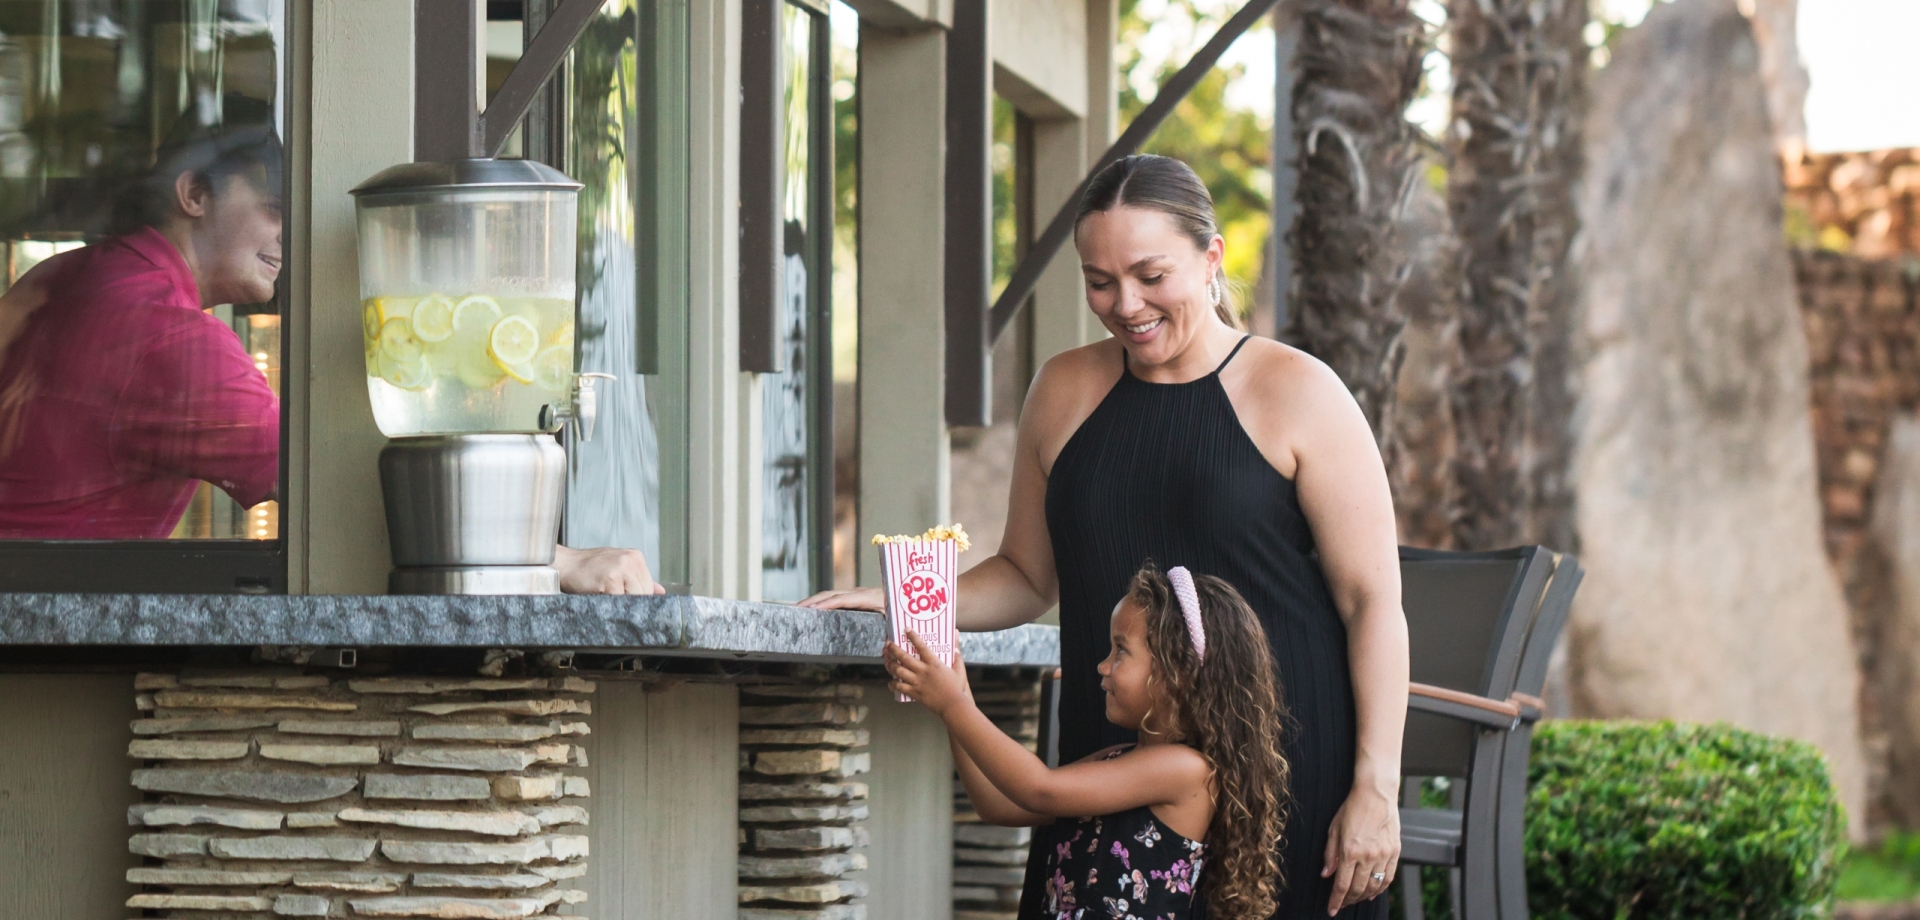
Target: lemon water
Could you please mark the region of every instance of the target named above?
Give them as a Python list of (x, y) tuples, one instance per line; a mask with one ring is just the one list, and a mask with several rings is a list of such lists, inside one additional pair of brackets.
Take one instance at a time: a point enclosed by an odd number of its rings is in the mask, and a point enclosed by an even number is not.
[(363, 327), (369, 391), (377, 424), (387, 437), (478, 432), (536, 432), (541, 406), (566, 401), (573, 379), (573, 304), (571, 299), (435, 293), (419, 297), (374, 297), (363, 300)]

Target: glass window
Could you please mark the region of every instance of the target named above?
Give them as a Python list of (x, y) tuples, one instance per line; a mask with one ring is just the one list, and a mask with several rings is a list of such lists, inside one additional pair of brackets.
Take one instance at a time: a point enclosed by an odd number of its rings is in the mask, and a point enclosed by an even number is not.
[(284, 1), (273, 0), (0, 0), (0, 341), (0, 540), (102, 540), (193, 539), (276, 541), (279, 534), (281, 305), (276, 289), (282, 261)]
[(568, 435), (570, 478), (564, 537), (569, 546), (616, 546), (642, 550), (660, 583), (679, 589), (688, 583), (686, 493), (688, 344), (687, 71), (689, 22), (685, 0), (607, 0), (572, 49), (559, 97), (562, 113), (535, 111), (529, 121), (563, 124), (554, 136), (562, 150), (543, 153), (583, 185), (579, 201), (577, 358), (579, 371), (613, 375), (598, 385), (598, 416), (590, 439)]
[(834, 0), (831, 13), (831, 94), (833, 102), (834, 198), (831, 323), (833, 466), (833, 588), (851, 588), (857, 584), (855, 565), (860, 543), (857, 532), (859, 455), (858, 370), (858, 107), (858, 76), (859, 14), (842, 0)]
[(783, 258), (777, 301), (783, 372), (763, 375), (762, 595), (770, 600), (795, 601), (832, 582), (832, 456), (830, 432), (832, 403), (831, 332), (831, 264), (834, 226), (831, 72), (828, 18), (820, 8), (785, 2), (781, 9), (780, 61), (782, 93), (780, 119)]

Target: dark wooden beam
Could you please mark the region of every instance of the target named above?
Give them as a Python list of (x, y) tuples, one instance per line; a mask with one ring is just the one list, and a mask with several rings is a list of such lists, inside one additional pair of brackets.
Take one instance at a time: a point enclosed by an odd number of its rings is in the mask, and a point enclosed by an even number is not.
[(948, 425), (985, 426), (991, 422), (991, 353), (994, 336), (989, 325), (989, 305), (992, 294), (992, 63), (988, 38), (989, 0), (955, 0), (952, 26), (948, 32), (946, 70), (945, 259), (945, 418)]
[(415, 0), (415, 99), (414, 160), (433, 161), (483, 156), (478, 70), (480, 11), (472, 0)]
[(742, 0), (739, 231), (739, 314), (738, 357), (741, 371), (765, 373), (782, 372), (780, 282), (784, 246), (782, 214), (782, 153), (784, 146), (781, 11), (784, 0)]
[(547, 13), (544, 21), (487, 107), (482, 118), (485, 156), (497, 156), (514, 127), (521, 121), (541, 89), (559, 68), (569, 50), (601, 7), (603, 0), (559, 0)]

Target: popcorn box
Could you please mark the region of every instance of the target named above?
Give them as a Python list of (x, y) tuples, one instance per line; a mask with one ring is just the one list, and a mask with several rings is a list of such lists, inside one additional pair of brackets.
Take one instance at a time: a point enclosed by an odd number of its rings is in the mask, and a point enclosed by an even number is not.
[[(897, 539), (878, 545), (881, 557), (890, 639), (912, 654), (914, 650), (905, 635), (909, 630), (916, 632), (945, 665), (951, 666), (958, 649), (956, 603), (958, 543), (952, 539)], [(900, 702), (908, 701), (907, 697), (899, 695)]]

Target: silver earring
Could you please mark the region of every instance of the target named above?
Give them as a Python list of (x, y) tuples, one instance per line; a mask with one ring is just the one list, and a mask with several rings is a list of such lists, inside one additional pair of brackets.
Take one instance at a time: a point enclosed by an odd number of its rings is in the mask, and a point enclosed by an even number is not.
[(1218, 306), (1223, 302), (1224, 297), (1222, 288), (1219, 280), (1217, 277), (1209, 281), (1207, 290), (1210, 298), (1213, 305)]

